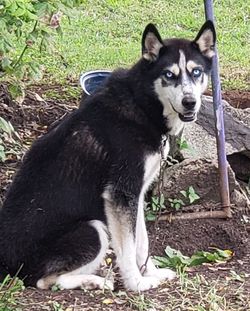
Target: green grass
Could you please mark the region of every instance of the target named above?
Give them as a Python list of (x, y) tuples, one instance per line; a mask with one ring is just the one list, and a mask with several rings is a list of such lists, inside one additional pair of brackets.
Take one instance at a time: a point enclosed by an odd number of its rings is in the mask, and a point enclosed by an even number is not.
[[(203, 1), (197, 0), (156, 0), (83, 0), (81, 8), (74, 12), (70, 22), (65, 18), (62, 23), (63, 37), (58, 36), (52, 46), (52, 52), (40, 54), (32, 47), (28, 52), (27, 58), (39, 58), (46, 69), (45, 74), (46, 78), (41, 82), (62, 83), (67, 84), (66, 81), (78, 82), (79, 74), (88, 70), (105, 68), (110, 69), (123, 66), (130, 66), (140, 57), (141, 47), (140, 48), (141, 35), (147, 23), (152, 22), (156, 24), (163, 37), (183, 37), (194, 38), (204, 21), (204, 12)], [(217, 24), (218, 42), (222, 82), (223, 89), (249, 89), (250, 53), (250, 24), (249, 20), (250, 8), (247, 0), (224, 0), (222, 1), (214, 1), (214, 6)]]
[(22, 310), (18, 307), (17, 306), (17, 302), (16, 304), (17, 297), (24, 288), (23, 283), (23, 282), (16, 277), (12, 278), (8, 275), (7, 275), (3, 282), (0, 285), (0, 311), (17, 311)]

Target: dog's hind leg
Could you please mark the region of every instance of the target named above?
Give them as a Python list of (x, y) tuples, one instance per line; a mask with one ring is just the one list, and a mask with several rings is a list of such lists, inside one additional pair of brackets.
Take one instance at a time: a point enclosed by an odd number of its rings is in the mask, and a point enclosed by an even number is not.
[(36, 282), (36, 286), (41, 289), (47, 289), (53, 285), (57, 285), (61, 288), (68, 289), (80, 288), (93, 289), (100, 288), (98, 289), (108, 288), (113, 290), (113, 282), (94, 274), (99, 267), (106, 253), (108, 246), (108, 237), (105, 225), (100, 221), (94, 220), (87, 223), (82, 222), (76, 229), (62, 237), (57, 241), (51, 250), (50, 249), (46, 256), (46, 274)]
[(149, 256), (149, 241), (147, 232), (146, 227), (144, 215), (144, 196), (145, 195), (141, 194), (139, 200), (137, 217), (136, 228), (136, 257), (138, 266), (141, 272), (145, 276), (152, 276), (157, 278), (161, 281), (168, 279), (170, 280), (176, 277), (176, 273), (169, 269), (157, 269), (154, 264), (152, 260)]
[[(105, 210), (112, 241), (112, 246), (114, 249), (117, 259), (118, 266), (126, 288), (135, 291), (144, 291), (158, 286), (160, 282), (159, 278), (142, 276), (139, 270), (136, 260), (136, 251), (135, 230), (136, 224), (137, 204), (138, 200), (128, 199), (123, 199), (127, 196), (120, 194), (122, 198), (123, 204), (117, 202), (117, 194), (107, 191), (103, 195), (105, 202)], [(126, 200), (128, 204), (125, 204)]]

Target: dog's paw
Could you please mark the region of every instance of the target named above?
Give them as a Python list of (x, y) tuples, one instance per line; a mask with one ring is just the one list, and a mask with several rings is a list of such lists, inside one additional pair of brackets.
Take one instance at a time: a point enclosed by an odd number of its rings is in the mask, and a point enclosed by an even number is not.
[(165, 269), (161, 268), (158, 269), (156, 268), (150, 271), (146, 271), (144, 275), (146, 276), (153, 277), (154, 277), (161, 281), (168, 280), (174, 280), (172, 279), (176, 278), (176, 273), (173, 271), (169, 269)]
[(99, 278), (95, 278), (93, 281), (85, 282), (84, 279), (80, 287), (81, 289), (94, 290), (99, 289), (103, 290), (107, 290), (114, 291), (114, 282), (110, 280), (104, 278), (98, 277)]
[(139, 292), (148, 290), (154, 288), (158, 287), (159, 283), (160, 285), (160, 281), (158, 278), (149, 276), (143, 276), (138, 279), (128, 280), (130, 281), (125, 282), (125, 287), (129, 290), (135, 291)]

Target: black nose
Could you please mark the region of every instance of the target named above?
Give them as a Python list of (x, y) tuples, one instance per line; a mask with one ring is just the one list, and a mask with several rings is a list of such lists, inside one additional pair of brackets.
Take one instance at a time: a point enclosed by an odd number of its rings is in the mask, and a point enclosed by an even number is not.
[(194, 98), (190, 97), (184, 97), (182, 100), (182, 104), (185, 108), (190, 110), (194, 108), (196, 103), (196, 100)]

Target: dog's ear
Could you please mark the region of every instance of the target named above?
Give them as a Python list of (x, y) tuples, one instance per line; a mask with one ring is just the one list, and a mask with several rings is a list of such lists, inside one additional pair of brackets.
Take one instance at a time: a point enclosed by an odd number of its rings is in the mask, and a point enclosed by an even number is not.
[(201, 28), (198, 34), (193, 42), (196, 44), (203, 55), (209, 58), (211, 58), (213, 57), (215, 53), (214, 49), (215, 47), (216, 38), (216, 34), (213, 22), (209, 20), (207, 20)]
[(150, 61), (155, 61), (158, 57), (160, 48), (163, 46), (163, 43), (159, 33), (155, 26), (152, 24), (148, 24), (145, 29), (143, 33), (142, 40), (142, 56), (146, 59)]

